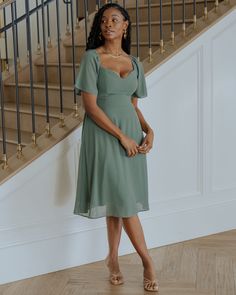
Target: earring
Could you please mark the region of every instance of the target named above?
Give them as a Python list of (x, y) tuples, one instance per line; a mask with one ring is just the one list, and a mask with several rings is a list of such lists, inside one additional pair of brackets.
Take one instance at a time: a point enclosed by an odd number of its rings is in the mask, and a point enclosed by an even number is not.
[(102, 40), (102, 36), (101, 31), (98, 36), (100, 40)]
[(124, 35), (123, 36), (125, 40), (127, 37), (127, 32), (125, 28), (124, 33)]

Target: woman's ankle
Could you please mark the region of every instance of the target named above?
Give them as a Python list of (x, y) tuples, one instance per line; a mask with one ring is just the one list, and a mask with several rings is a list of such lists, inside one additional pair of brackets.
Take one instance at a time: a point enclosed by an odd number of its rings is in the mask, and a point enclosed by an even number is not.
[(142, 259), (142, 263), (144, 268), (150, 268), (153, 264), (153, 263), (152, 259), (150, 255), (148, 255), (143, 258)]

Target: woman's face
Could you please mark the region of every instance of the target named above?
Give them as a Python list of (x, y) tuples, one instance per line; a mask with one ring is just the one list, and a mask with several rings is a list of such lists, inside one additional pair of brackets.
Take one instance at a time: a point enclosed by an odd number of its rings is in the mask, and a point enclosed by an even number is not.
[(128, 26), (128, 21), (125, 21), (123, 16), (119, 10), (115, 8), (109, 8), (104, 11), (101, 22), (100, 26), (103, 37), (107, 40), (120, 39), (122, 39), (123, 33), (124, 35), (124, 30), (126, 30)]

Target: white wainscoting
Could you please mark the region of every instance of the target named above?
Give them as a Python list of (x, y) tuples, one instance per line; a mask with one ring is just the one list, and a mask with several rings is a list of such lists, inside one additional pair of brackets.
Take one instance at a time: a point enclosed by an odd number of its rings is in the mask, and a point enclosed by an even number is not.
[[(155, 140), (153, 150), (148, 155), (150, 210), (139, 214), (144, 229), (147, 242), (149, 248), (173, 243), (236, 228), (236, 98), (236, 38), (236, 10), (235, 10), (147, 77), (149, 97), (139, 101), (144, 115), (155, 131)], [(105, 218), (92, 220), (73, 215), (81, 129), (80, 128), (0, 187), (0, 283), (5, 283), (103, 259), (107, 252), (106, 229)], [(131, 253), (134, 249), (123, 231), (120, 251), (120, 255)]]

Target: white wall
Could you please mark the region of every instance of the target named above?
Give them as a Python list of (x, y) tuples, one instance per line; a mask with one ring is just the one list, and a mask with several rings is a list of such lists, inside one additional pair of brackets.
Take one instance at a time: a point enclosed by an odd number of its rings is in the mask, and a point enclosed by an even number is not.
[[(218, 232), (236, 228), (236, 118), (235, 114), (236, 106), (236, 39), (231, 37), (236, 35), (236, 10), (235, 10), (170, 60), (147, 77), (149, 98), (140, 100), (140, 106), (145, 116), (155, 130), (155, 145), (148, 157), (150, 202), (151, 211), (139, 213), (149, 248), (160, 246)], [(77, 129), (68, 137), (0, 187), (0, 282), (4, 283), (94, 261), (103, 259), (107, 252), (105, 218), (91, 220), (73, 215), (73, 211), (81, 129)], [(123, 232), (121, 244), (120, 255), (135, 251)]]

